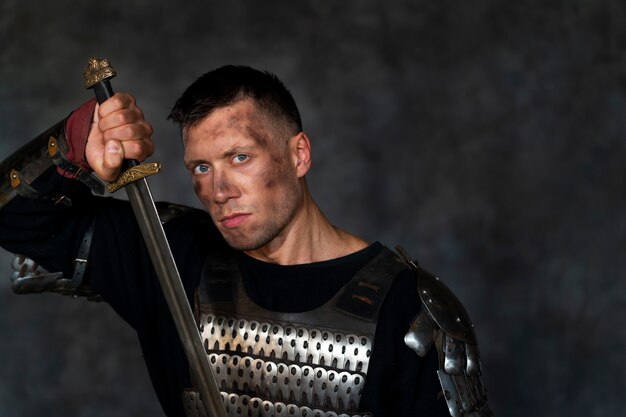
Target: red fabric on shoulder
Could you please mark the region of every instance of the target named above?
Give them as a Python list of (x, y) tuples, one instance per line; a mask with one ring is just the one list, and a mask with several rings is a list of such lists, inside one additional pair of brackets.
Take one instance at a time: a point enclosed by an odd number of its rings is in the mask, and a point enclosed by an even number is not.
[[(85, 158), (85, 149), (87, 140), (90, 130), (96, 103), (95, 98), (86, 102), (72, 112), (66, 122), (66, 137), (69, 150), (65, 156), (72, 163), (79, 166), (83, 171), (92, 172)], [(67, 173), (57, 167), (58, 172), (65, 177), (74, 178), (75, 176)]]

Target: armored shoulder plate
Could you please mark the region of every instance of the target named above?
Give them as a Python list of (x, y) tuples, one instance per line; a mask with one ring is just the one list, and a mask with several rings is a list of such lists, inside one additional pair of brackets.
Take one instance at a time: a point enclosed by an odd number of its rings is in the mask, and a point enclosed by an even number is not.
[(468, 314), (460, 301), (439, 278), (424, 270), (406, 254), (402, 248), (396, 247), (402, 258), (416, 274), (418, 293), (423, 307), (412, 322), (404, 340), (407, 346), (423, 357), (434, 344), (438, 352), (439, 366), (438, 375), (451, 416), (456, 417), (492, 417), (493, 415), (487, 404), (486, 391), (482, 383), (478, 346), (474, 329)]
[(447, 334), (460, 341), (472, 345), (477, 345), (475, 333), (470, 318), (461, 302), (447, 286), (441, 282), (439, 278), (418, 267), (416, 268), (417, 276), (418, 293), (424, 308), (434, 323)]

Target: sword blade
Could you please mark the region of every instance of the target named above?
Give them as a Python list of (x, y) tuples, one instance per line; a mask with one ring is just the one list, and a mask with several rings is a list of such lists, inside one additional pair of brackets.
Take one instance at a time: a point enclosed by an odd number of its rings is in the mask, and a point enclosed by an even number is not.
[(213, 374), (188, 300), (175, 262), (146, 179), (143, 178), (125, 186), (126, 191), (160, 283), (184, 348), (195, 382), (198, 386), (200, 396), (209, 416), (222, 417), (227, 417), (219, 389)]

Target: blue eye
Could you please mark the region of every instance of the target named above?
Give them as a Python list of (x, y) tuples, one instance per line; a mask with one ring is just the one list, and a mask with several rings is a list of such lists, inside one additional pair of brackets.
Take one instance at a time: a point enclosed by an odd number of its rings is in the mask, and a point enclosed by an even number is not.
[(235, 163), (239, 162), (243, 162), (247, 160), (249, 158), (248, 155), (243, 154), (239, 154), (235, 156), (233, 160)]
[(193, 168), (193, 173), (197, 175), (204, 174), (208, 172), (209, 172), (210, 169), (208, 165), (204, 164), (199, 164)]

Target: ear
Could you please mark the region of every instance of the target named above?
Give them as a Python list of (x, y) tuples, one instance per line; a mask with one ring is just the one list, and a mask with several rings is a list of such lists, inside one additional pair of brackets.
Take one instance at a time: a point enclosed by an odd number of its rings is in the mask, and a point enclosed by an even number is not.
[(300, 178), (305, 176), (311, 165), (311, 147), (309, 139), (304, 132), (300, 132), (289, 140), (290, 148), (294, 166), (296, 170), (297, 177)]

